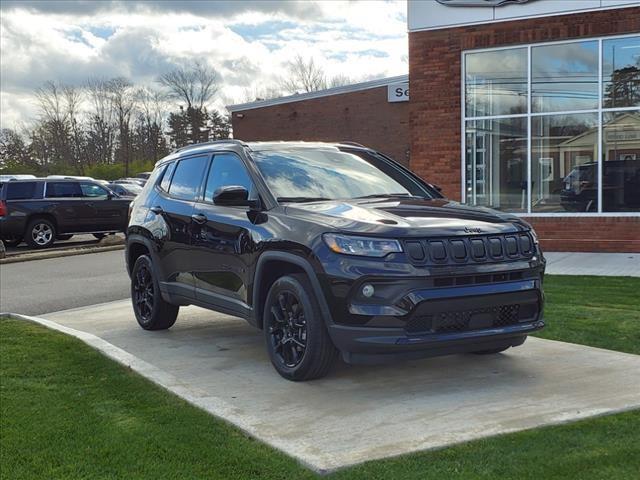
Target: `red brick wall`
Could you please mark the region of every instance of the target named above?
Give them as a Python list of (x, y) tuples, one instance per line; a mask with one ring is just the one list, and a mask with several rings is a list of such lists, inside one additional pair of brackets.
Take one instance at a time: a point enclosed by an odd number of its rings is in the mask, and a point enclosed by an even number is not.
[[(443, 188), (444, 195), (460, 200), (461, 189), (461, 52), (466, 50), (542, 42), (640, 32), (640, 8), (633, 7), (570, 15), (548, 17), (409, 33), (410, 83), (410, 115), (411, 149), (410, 167), (418, 174)], [(558, 251), (627, 251), (640, 252), (640, 219), (636, 217), (545, 218), (527, 218), (538, 229), (545, 248)]]
[[(288, 140), (323, 141), (331, 142), (346, 141), (353, 141), (378, 150), (390, 156), (403, 164), (408, 165), (409, 140), (409, 102), (388, 103), (387, 98), (387, 86), (369, 89), (242, 111), (233, 114), (232, 119), (233, 133), (235, 138), (247, 141)], [(243, 118), (238, 118), (237, 113), (244, 114)]]
[(580, 218), (572, 217), (529, 217), (525, 218), (535, 229), (543, 249), (547, 251), (602, 252), (621, 252), (640, 253), (640, 217), (603, 217)]

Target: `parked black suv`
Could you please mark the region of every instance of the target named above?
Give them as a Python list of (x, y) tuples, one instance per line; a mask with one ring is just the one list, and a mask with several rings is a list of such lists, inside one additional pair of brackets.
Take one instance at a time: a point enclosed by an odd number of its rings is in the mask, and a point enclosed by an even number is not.
[(81, 180), (53, 179), (32, 179), (30, 180), (15, 180), (0, 184), (0, 237), (7, 245), (18, 245), (22, 240), (34, 248), (45, 248), (50, 246), (58, 239), (69, 239), (73, 234), (92, 233), (99, 239), (106, 234), (126, 230), (130, 198), (121, 198), (110, 190), (96, 182)]
[(542, 284), (545, 262), (531, 227), (517, 217), (483, 208), (471, 208), (443, 198), (435, 188), (383, 154), (355, 144), (294, 143), (290, 142), (252, 143), (230, 140), (184, 148), (159, 161), (143, 192), (133, 201), (126, 253), (135, 317), (144, 330), (168, 329), (175, 321), (180, 305), (193, 304), (239, 317), (264, 330), (268, 353), (277, 371), (288, 380), (307, 380), (325, 375), (338, 351), (347, 362), (376, 362), (390, 358), (410, 358), (466, 352), (495, 353), (523, 343), (527, 334), (542, 328)]

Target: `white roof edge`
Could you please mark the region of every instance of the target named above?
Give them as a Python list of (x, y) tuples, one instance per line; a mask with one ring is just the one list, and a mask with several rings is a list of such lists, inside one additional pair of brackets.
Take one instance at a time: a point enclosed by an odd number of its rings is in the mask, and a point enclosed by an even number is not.
[[(408, 28), (408, 33), (439, 30), (470, 26), (517, 21), (556, 16), (571, 15), (576, 15), (593, 12), (634, 7), (640, 6), (640, 1), (637, 3), (610, 5), (580, 9), (582, 10), (553, 12), (529, 15), (478, 21), (456, 23), (448, 25), (441, 25), (428, 27)], [(460, 7), (450, 7), (453, 8), (462, 8)]]
[(271, 99), (255, 101), (241, 104), (227, 105), (226, 107), (231, 113), (245, 110), (295, 102), (335, 95), (370, 89), (385, 86), (394, 83), (409, 82), (409, 75), (401, 75), (399, 76), (389, 77), (337, 87), (327, 89), (313, 92), (297, 94)]

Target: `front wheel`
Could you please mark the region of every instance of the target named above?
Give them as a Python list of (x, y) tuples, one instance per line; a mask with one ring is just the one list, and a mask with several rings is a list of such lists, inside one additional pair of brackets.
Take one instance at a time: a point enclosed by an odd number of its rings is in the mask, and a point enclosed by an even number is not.
[(179, 311), (179, 307), (168, 303), (162, 298), (159, 287), (158, 281), (154, 273), (152, 262), (150, 257), (146, 255), (141, 255), (135, 262), (131, 276), (131, 295), (134, 313), (139, 324), (144, 330), (161, 330), (170, 328), (175, 322)]
[(282, 277), (275, 281), (268, 293), (264, 307), (263, 322), (267, 349), (271, 362), (280, 375), (288, 380), (297, 381), (309, 380), (323, 377), (328, 373), (337, 355), (337, 351), (328, 334), (319, 306), (307, 277), (301, 273)]

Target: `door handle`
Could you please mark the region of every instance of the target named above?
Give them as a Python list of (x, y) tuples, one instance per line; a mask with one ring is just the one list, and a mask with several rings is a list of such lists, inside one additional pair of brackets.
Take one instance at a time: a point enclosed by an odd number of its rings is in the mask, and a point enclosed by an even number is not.
[(160, 206), (155, 206), (150, 208), (150, 211), (157, 215), (162, 214), (163, 212), (163, 208)]
[(194, 214), (190, 217), (194, 220), (193, 221), (199, 224), (203, 224), (207, 222), (207, 217), (203, 214), (199, 213), (198, 214)]

